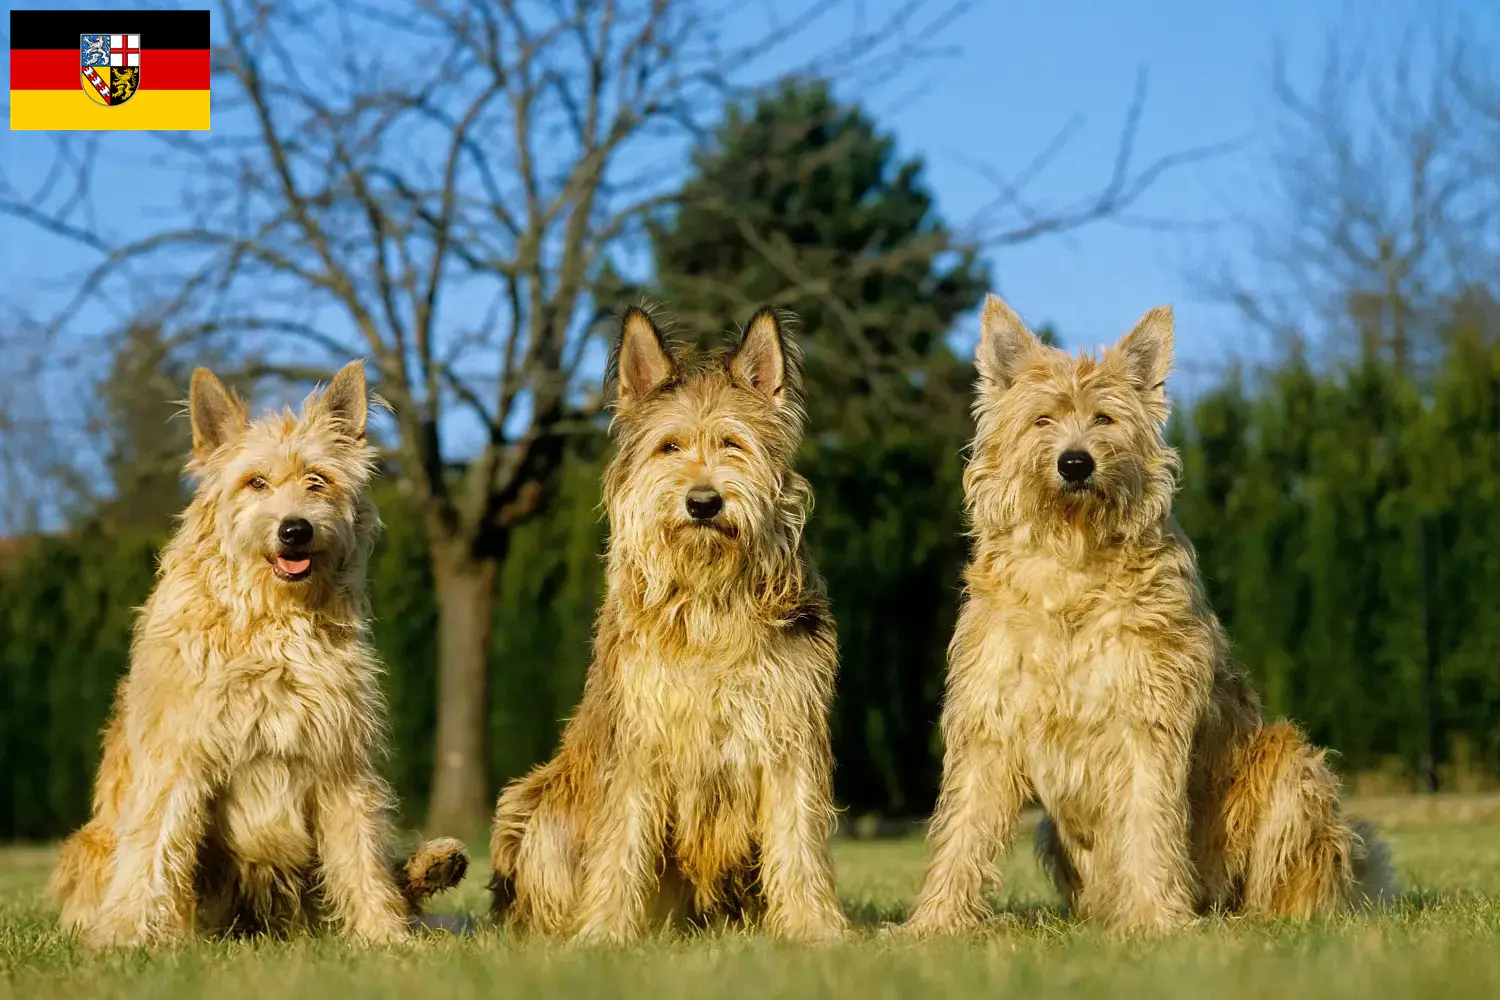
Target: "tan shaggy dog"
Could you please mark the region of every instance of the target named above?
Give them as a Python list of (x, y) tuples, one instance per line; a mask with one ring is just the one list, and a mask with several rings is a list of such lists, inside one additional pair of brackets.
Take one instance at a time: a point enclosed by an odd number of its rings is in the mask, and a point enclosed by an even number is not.
[(1170, 518), (1178, 456), (1164, 441), (1174, 321), (1169, 307), (1155, 309), (1103, 357), (1075, 356), (1042, 345), (999, 297), (989, 296), (983, 309), (975, 438), (964, 481), (974, 545), (963, 606), (953, 639), (942, 726), (946, 749), (940, 800), (930, 828), (930, 858), (921, 892), (906, 926), (914, 933), (959, 931), (971, 927), (988, 912), (981, 893), (997, 849), (1006, 844), (1025, 801), (1039, 799), (1048, 816), (1038, 831), (1038, 853), (1072, 911), (1110, 925), (1147, 930), (1169, 929), (1210, 911), (1302, 918), (1380, 895), (1387, 877), (1383, 850), (1367, 828), (1341, 816), (1337, 781), (1319, 750), (1288, 722), (1262, 724), (1259, 702), (1204, 597), (1193, 547)]
[(604, 476), (604, 501), (611, 531), (607, 557), (607, 587), (582, 700), (553, 759), (510, 785), (499, 799), (491, 841), (496, 912), (516, 926), (588, 940), (621, 940), (639, 934), (647, 923), (763, 916), (772, 933), (804, 940), (835, 936), (847, 926), (835, 896), (827, 841), (833, 817), (828, 712), (837, 670), (836, 634), (821, 581), (804, 549), (803, 528), (811, 503), (810, 487), (789, 465), (803, 428), (796, 359), (773, 312), (758, 312), (732, 350), (704, 354), (669, 345), (644, 311), (628, 312), (615, 358), (617, 455)]
[(386, 720), (369, 636), (364, 571), (381, 523), (364, 490), (374, 466), (366, 437), (367, 400), (364, 370), (357, 362), (341, 370), (324, 393), (310, 397), (299, 417), (288, 410), (250, 423), (244, 406), (204, 368), (193, 375), (189, 405), (194, 452), (188, 468), (200, 483), (178, 531), (161, 555), (157, 583), (135, 625), (130, 670), (121, 682), (107, 729), (90, 822), (66, 841), (50, 889), (62, 905), (62, 922), (96, 945), (151, 945), (179, 939), (192, 931), (285, 931), (330, 914), (361, 940), (384, 943), (404, 936), (422, 898), (461, 880), (467, 860), (460, 842), (430, 841), (402, 864), (392, 864), (391, 794), (373, 767)]

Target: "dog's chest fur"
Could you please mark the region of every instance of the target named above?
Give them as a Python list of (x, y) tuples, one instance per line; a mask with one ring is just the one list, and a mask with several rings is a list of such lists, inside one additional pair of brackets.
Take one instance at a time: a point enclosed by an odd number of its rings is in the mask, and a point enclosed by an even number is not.
[(365, 692), (374, 674), (371, 655), (350, 629), (329, 630), (312, 620), (280, 619), (257, 626), (213, 626), (179, 639), (180, 661), (201, 664), (191, 711), (200, 751), (207, 755), (216, 786), (211, 808), (209, 835), (242, 863), (264, 864), (286, 871), (309, 864), (313, 851), (313, 788), (320, 775), (336, 774), (347, 768), (366, 722), (368, 699)]
[(625, 706), (625, 738), (638, 740), (651, 747), (670, 781), (676, 784), (695, 784), (726, 770), (748, 774), (760, 769), (773, 742), (774, 720), (787, 714), (778, 710), (785, 686), (775, 683), (774, 640), (747, 642), (720, 653), (673, 654), (646, 643), (629, 643), (621, 652), (621, 677)]
[(240, 648), (226, 648), (220, 662), (208, 664), (206, 685), (222, 742), (220, 751), (230, 768), (264, 758), (326, 764), (340, 755), (346, 743), (349, 707), (361, 701), (358, 678), (363, 666), (359, 652), (310, 629), (309, 634), (289, 638), (284, 635), (257, 635)]
[(992, 606), (999, 612), (994, 627), (1002, 652), (992, 660), (1003, 710), (1012, 715), (1030, 738), (1041, 738), (1050, 730), (1057, 736), (1070, 729), (1106, 726), (1120, 715), (1131, 689), (1141, 684), (1123, 644), (1122, 629), (1134, 615), (1127, 590), (1098, 567), (1069, 567), (1045, 556), (1024, 556), (1008, 560), (994, 579)]
[(795, 662), (782, 638), (772, 635), (744, 638), (713, 653), (674, 654), (647, 641), (626, 642), (620, 663), (623, 701), (619, 739), (633, 742), (659, 772), (652, 782), (662, 791), (677, 866), (701, 889), (713, 885), (720, 875), (749, 858), (766, 769), (796, 735), (788, 730), (792, 720), (803, 716), (789, 700), (789, 693), (801, 687), (794, 678)]
[(987, 675), (978, 687), (996, 699), (992, 714), (999, 737), (1018, 747), (1038, 797), (1072, 826), (1090, 826), (1100, 792), (1128, 787), (1134, 770), (1152, 757), (1152, 745), (1162, 738), (1187, 738), (1206, 705), (1214, 664), (1210, 638), (1193, 622), (1192, 595), (1155, 561), (1134, 560), (1129, 552), (1071, 563), (1044, 552), (1015, 550), (998, 553), (971, 573), (971, 613), (983, 616), (979, 668)]

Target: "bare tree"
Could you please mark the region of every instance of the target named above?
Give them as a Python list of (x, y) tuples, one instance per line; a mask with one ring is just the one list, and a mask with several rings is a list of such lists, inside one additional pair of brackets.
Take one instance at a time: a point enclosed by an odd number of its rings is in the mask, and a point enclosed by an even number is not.
[[(215, 103), (213, 133), (163, 138), (167, 160), (184, 174), (182, 217), (140, 238), (112, 240), (83, 214), (94, 157), (69, 156), (80, 175), (54, 203), (5, 185), (0, 210), (92, 249), (99, 261), (49, 328), (63, 329), (80, 306), (125, 274), (155, 282), (154, 315), (167, 317), (172, 343), (208, 343), (255, 359), (245, 374), (317, 379), (351, 356), (369, 356), (378, 390), (394, 407), (393, 470), (416, 501), (427, 539), (439, 608), (438, 723), (428, 833), (474, 834), (487, 814), (485, 681), (497, 572), (516, 527), (545, 507), (570, 433), (593, 427), (600, 401), (578, 382), (602, 358), (597, 321), (618, 303), (594, 300), (600, 274), (640, 272), (641, 222), (671, 198), (690, 147), (731, 100), (779, 73), (833, 77), (849, 88), (884, 77), (926, 53), (929, 41), (963, 5), (908, 0), (878, 22), (839, 0), (811, 0), (796, 16), (746, 36), (746, 11), (693, 0), (427, 0), (411, 5), (224, 0), (218, 19), (224, 41), (214, 52)], [(1134, 168), (1128, 121), (1115, 173), (1098, 195), (1051, 213), (1026, 207), (1017, 184), (1006, 182), (999, 208), (1027, 216), (990, 242), (1018, 242), (1122, 212), (1172, 161)], [(793, 64), (786, 45), (846, 8), (853, 26), (842, 42)]]
[(1282, 350), (1326, 349), (1334, 355), (1376, 357), (1421, 371), (1441, 348), (1439, 329), (1456, 296), (1466, 288), (1495, 287), (1500, 251), (1500, 190), (1494, 165), (1497, 112), (1493, 41), (1429, 14), (1395, 36), (1364, 38), (1358, 20), (1341, 26), (1328, 37), (1317, 79), (1311, 86), (1299, 86), (1279, 53), (1273, 76), (1274, 115), (1268, 137), (1267, 204), (1241, 219), (1254, 266), (1228, 262), (1209, 282), (1211, 291), (1234, 305)]

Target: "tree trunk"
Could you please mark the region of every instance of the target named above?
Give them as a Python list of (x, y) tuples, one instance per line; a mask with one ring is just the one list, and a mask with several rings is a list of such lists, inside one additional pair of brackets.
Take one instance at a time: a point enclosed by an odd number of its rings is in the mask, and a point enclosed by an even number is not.
[(433, 543), (432, 564), (438, 607), (438, 680), (435, 758), (425, 836), (453, 836), (468, 840), (484, 840), (491, 805), (486, 773), (487, 676), (498, 562), (474, 557), (466, 546), (450, 543)]

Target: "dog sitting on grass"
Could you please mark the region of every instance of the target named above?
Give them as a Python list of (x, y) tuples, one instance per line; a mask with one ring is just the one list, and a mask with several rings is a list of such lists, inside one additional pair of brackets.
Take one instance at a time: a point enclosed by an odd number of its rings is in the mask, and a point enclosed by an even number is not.
[(374, 770), (386, 719), (369, 632), (364, 569), (381, 524), (364, 490), (374, 468), (366, 438), (367, 398), (363, 367), (353, 362), (295, 416), (290, 410), (249, 423), (245, 407), (204, 368), (194, 372), (189, 406), (194, 450), (188, 469), (200, 483), (177, 532), (162, 553), (157, 582), (135, 625), (129, 673), (121, 681), (105, 736), (90, 822), (66, 841), (50, 887), (66, 925), (96, 947), (168, 944), (192, 932), (289, 931), (329, 915), (363, 942), (387, 943), (404, 937), (424, 898), (461, 881), (468, 861), (458, 840), (431, 840), (402, 863), (393, 863), (389, 789)]
[(613, 361), (618, 453), (603, 478), (609, 529), (607, 587), (582, 700), (553, 759), (506, 788), (498, 803), (491, 840), (495, 912), (517, 927), (594, 941), (631, 939), (652, 923), (758, 917), (777, 935), (800, 939), (836, 937), (847, 925), (835, 895), (828, 840), (833, 816), (828, 716), (837, 665), (836, 634), (822, 584), (805, 550), (802, 532), (811, 502), (809, 485), (788, 465), (803, 432), (796, 356), (773, 312), (758, 312), (733, 350), (705, 354), (669, 345), (644, 311), (629, 311)]
[(1100, 359), (1044, 347), (1000, 299), (991, 295), (983, 308), (975, 437), (964, 485), (974, 544), (963, 607), (952, 643), (942, 726), (946, 749), (940, 800), (930, 828), (930, 858), (922, 890), (906, 926), (914, 933), (963, 931), (986, 915), (982, 886), (1026, 799), (1039, 799), (1048, 816), (1037, 832), (1039, 856), (1072, 911), (1107, 924), (1145, 930), (1172, 929), (1209, 910), (1301, 919), (1379, 896), (1389, 878), (1383, 850), (1370, 829), (1341, 815), (1336, 778), (1317, 749), (1289, 722), (1262, 723), (1259, 702), (1204, 597), (1193, 548), (1170, 519), (1178, 457), (1164, 440), (1174, 321), (1168, 308), (1155, 309)]

